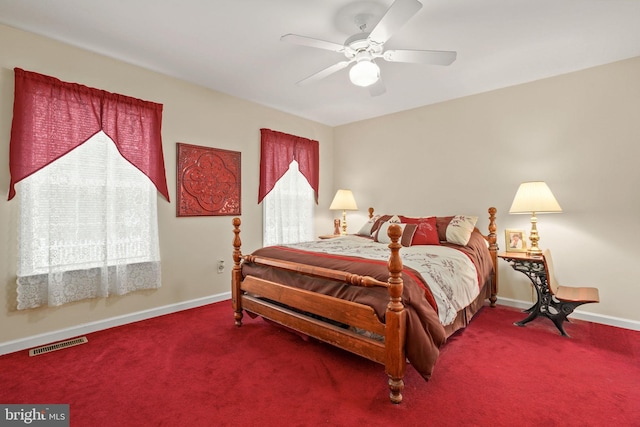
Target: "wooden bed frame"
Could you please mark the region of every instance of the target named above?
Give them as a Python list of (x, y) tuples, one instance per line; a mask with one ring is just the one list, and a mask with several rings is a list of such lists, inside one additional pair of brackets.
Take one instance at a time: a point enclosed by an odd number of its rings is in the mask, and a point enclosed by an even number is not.
[[(390, 245), (390, 255), (388, 264), (389, 278), (387, 282), (381, 282), (371, 277), (270, 258), (241, 254), (240, 218), (234, 218), (232, 222), (234, 227), (232, 285), (232, 301), (235, 323), (238, 327), (242, 325), (243, 310), (263, 317), (279, 324), (384, 365), (389, 378), (390, 400), (394, 403), (401, 403), (406, 367), (405, 345), (406, 335), (406, 312), (402, 302), (403, 282), (401, 275), (403, 267), (399, 252), (401, 245), (398, 241), (401, 236), (400, 226), (389, 226)], [(373, 309), (368, 306), (284, 285), (252, 276), (242, 277), (241, 265), (242, 260), (314, 277), (324, 278), (359, 286), (388, 288), (389, 298), (384, 323), (380, 322)], [(489, 217), (488, 235), (484, 236), (488, 242), (495, 273), (481, 299), (489, 298), (491, 307), (495, 306), (497, 291), (497, 247), (495, 217), (496, 209), (492, 207), (488, 209)], [(318, 319), (317, 316), (385, 336), (383, 342)], [(303, 313), (312, 313), (316, 316), (309, 316)], [(280, 304), (275, 304), (267, 300), (276, 301)]]

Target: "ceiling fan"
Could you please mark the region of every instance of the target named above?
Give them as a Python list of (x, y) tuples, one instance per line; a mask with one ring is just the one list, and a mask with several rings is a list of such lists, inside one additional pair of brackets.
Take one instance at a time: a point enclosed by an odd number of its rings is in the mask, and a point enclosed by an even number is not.
[(285, 34), (280, 40), (301, 45), (333, 51), (344, 54), (346, 60), (334, 64), (296, 83), (300, 85), (306, 85), (322, 79), (355, 63), (349, 71), (349, 76), (352, 83), (359, 86), (370, 88), (371, 96), (382, 95), (386, 89), (380, 77), (380, 70), (375, 60), (381, 57), (384, 61), (438, 65), (449, 65), (456, 59), (457, 53), (453, 51), (415, 50), (384, 50), (384, 44), (399, 30), (422, 8), (422, 4), (417, 0), (395, 0), (372, 30), (368, 31), (368, 23), (371, 19), (371, 15), (364, 13), (356, 15), (354, 21), (361, 32), (348, 38), (343, 45), (332, 42), (294, 34)]

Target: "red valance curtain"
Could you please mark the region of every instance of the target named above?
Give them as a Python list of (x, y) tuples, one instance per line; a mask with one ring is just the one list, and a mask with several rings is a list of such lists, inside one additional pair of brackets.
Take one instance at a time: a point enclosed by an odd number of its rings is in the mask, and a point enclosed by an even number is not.
[(149, 177), (159, 192), (169, 201), (161, 139), (162, 105), (73, 83), (63, 82), (56, 78), (15, 68), (15, 87), (14, 110), (10, 146), (10, 169), (11, 179), (8, 199), (15, 197), (15, 184), (79, 146), (101, 130), (111, 138), (124, 158)]
[(314, 191), (316, 203), (318, 202), (319, 172), (319, 145), (318, 141), (313, 140), (267, 129), (261, 129), (261, 146), (260, 179), (258, 203), (262, 202), (264, 198), (274, 187), (277, 181), (285, 174), (294, 159), (298, 162), (300, 171), (305, 177)]

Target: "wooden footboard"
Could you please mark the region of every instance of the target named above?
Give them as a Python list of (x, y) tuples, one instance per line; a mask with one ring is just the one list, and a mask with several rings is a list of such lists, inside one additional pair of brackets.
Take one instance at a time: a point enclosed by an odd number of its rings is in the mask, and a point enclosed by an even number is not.
[[(389, 378), (390, 400), (399, 404), (402, 400), (403, 379), (406, 369), (405, 343), (406, 337), (406, 313), (401, 300), (403, 290), (402, 263), (399, 255), (401, 231), (399, 226), (389, 227), (390, 245), (389, 282), (381, 282), (371, 277), (352, 274), (347, 272), (322, 268), (286, 261), (250, 255), (241, 255), (240, 218), (233, 218), (235, 236), (233, 241), (232, 302), (236, 326), (242, 326), (243, 310), (259, 315), (285, 326), (328, 343), (385, 365), (385, 370)], [(244, 261), (311, 276), (347, 283), (354, 286), (386, 287), (390, 296), (385, 316), (386, 323), (380, 322), (372, 307), (284, 285), (252, 276), (242, 277), (241, 264)], [(305, 313), (311, 313), (317, 316), (377, 334), (386, 337), (383, 342), (318, 319)]]

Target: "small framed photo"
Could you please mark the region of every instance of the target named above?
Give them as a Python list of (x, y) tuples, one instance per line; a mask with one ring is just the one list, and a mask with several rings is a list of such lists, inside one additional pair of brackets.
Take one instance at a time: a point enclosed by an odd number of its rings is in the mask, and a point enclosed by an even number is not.
[(505, 244), (507, 252), (526, 252), (527, 250), (526, 235), (524, 230), (516, 229), (506, 229), (505, 232)]

